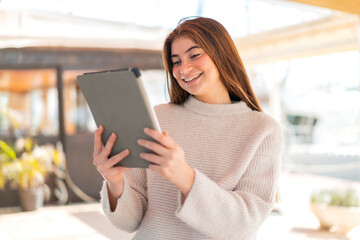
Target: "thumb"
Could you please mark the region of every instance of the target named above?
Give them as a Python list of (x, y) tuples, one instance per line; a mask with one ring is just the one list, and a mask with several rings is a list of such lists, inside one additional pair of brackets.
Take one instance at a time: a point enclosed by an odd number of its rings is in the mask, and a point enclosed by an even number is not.
[(168, 136), (168, 133), (165, 131), (163, 131), (162, 134), (166, 136)]

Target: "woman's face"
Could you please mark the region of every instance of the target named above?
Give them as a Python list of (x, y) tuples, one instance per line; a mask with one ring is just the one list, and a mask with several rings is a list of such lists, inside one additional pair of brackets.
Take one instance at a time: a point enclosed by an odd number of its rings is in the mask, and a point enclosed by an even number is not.
[(173, 75), (177, 81), (180, 87), (199, 100), (208, 103), (230, 103), (229, 93), (220, 79), (218, 70), (214, 63), (205, 51), (201, 48), (189, 38), (181, 37), (176, 39), (172, 42), (171, 51), (171, 57), (173, 68)]

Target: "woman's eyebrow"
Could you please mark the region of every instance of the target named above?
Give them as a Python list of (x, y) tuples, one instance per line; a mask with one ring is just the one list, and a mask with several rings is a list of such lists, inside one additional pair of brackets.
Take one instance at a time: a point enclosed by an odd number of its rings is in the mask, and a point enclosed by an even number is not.
[[(187, 50), (184, 52), (187, 53), (193, 49), (200, 48), (199, 46), (193, 46), (191, 47)], [(174, 54), (170, 56), (172, 57), (171, 58), (175, 57), (179, 57), (179, 55), (178, 54)]]
[(185, 53), (187, 53), (193, 49), (198, 48), (200, 47), (197, 46), (193, 46), (189, 48)]

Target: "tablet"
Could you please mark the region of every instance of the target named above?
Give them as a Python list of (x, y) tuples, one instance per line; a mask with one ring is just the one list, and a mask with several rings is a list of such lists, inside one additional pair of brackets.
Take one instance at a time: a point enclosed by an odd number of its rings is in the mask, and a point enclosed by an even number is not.
[(155, 129), (161, 132), (160, 127), (153, 109), (149, 101), (142, 79), (140, 70), (137, 68), (129, 68), (131, 69), (112, 70), (97, 72), (86, 73), (77, 77), (77, 81), (90, 109), (97, 126), (103, 125), (104, 129), (102, 136), (102, 140), (105, 145), (112, 132), (117, 133), (117, 138), (109, 157), (109, 158), (127, 148), (130, 149), (130, 154), (116, 165), (132, 168), (148, 168), (149, 162), (140, 158), (138, 153), (145, 152), (152, 152), (136, 144), (139, 138), (155, 141), (142, 132), (145, 127)]

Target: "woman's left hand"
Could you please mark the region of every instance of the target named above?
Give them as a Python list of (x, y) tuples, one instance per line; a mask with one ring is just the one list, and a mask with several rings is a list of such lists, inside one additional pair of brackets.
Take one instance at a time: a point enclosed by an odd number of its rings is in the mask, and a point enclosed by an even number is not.
[(149, 141), (142, 139), (137, 140), (139, 145), (152, 151), (157, 154), (149, 153), (141, 153), (140, 157), (150, 162), (149, 169), (158, 173), (162, 175), (165, 179), (176, 185), (181, 191), (185, 198), (190, 190), (193, 184), (195, 177), (195, 171), (187, 163), (185, 159), (185, 155), (183, 149), (179, 146), (176, 143), (166, 132), (161, 133), (153, 129), (145, 128), (144, 130), (145, 134), (149, 136), (158, 142)]

